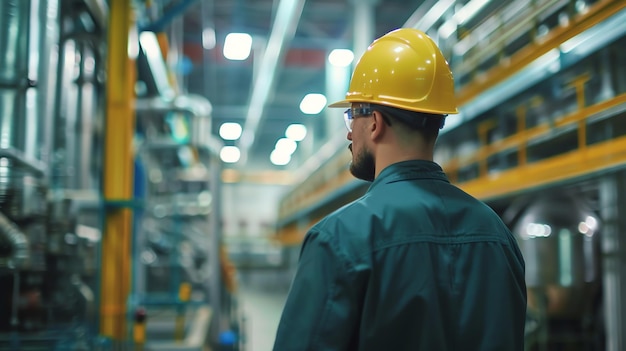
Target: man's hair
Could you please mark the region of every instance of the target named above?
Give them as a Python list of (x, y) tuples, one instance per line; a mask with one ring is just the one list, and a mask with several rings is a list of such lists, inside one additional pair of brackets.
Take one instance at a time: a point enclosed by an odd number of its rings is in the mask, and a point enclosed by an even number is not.
[(372, 104), (372, 110), (377, 110), (385, 117), (390, 119), (392, 125), (394, 121), (401, 124), (406, 128), (413, 131), (418, 131), (426, 141), (435, 141), (443, 124), (444, 115), (438, 114), (432, 114), (401, 109), (393, 107), (380, 105), (376, 104)]

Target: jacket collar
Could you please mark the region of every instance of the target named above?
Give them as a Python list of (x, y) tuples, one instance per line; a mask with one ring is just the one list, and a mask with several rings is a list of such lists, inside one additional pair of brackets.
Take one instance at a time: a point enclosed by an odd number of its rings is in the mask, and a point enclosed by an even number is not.
[(387, 184), (399, 181), (421, 179), (435, 179), (450, 182), (440, 166), (435, 162), (424, 160), (410, 160), (400, 162), (390, 165), (381, 171), (378, 176), (373, 182), (369, 188), (368, 192), (380, 184)]

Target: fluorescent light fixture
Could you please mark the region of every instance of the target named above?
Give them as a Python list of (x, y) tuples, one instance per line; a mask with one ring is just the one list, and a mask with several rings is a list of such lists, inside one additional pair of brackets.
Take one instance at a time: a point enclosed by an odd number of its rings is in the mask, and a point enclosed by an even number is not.
[(226, 122), (228, 123), (224, 123), (220, 126), (219, 133), (220, 137), (225, 140), (236, 140), (240, 138), (242, 133), (242, 126), (238, 123)]
[(310, 114), (312, 115), (320, 113), (326, 105), (327, 101), (326, 97), (322, 94), (314, 93), (310, 93), (305, 96), (302, 100), (300, 104), (300, 110), (305, 114)]
[(281, 166), (285, 165), (289, 163), (291, 159), (291, 155), (287, 153), (284, 153), (276, 149), (271, 152), (270, 156), (270, 160), (274, 165)]
[(285, 134), (286, 137), (292, 140), (297, 141), (301, 141), (306, 137), (307, 131), (307, 127), (302, 124), (292, 124), (287, 127)]
[(235, 146), (223, 146), (220, 152), (220, 157), (223, 162), (228, 163), (234, 163), (238, 162), (241, 156), (241, 154), (239, 148)]
[(354, 58), (354, 54), (351, 50), (347, 49), (335, 49), (328, 55), (328, 60), (331, 65), (338, 67), (347, 67), (353, 62)]
[(248, 58), (250, 54), (252, 45), (252, 38), (249, 34), (245, 33), (229, 33), (226, 37), (223, 51), (224, 55), (227, 59), (234, 60), (244, 60)]
[(202, 32), (202, 43), (204, 48), (208, 50), (215, 48), (216, 44), (216, 34), (214, 28), (208, 27), (209, 28), (205, 28)]
[(290, 155), (294, 153), (297, 148), (297, 144), (294, 140), (287, 138), (281, 138), (276, 142), (275, 149), (276, 150), (282, 153), (285, 153)]

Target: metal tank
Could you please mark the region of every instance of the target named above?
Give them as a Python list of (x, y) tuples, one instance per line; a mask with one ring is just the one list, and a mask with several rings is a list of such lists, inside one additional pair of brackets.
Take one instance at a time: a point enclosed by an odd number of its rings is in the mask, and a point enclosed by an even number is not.
[(566, 194), (540, 196), (532, 200), (520, 211), (512, 228), (518, 242), (526, 263), (526, 281), (529, 294), (528, 298), (529, 310), (538, 310), (549, 317), (565, 319), (577, 319), (586, 313), (589, 313), (600, 284), (599, 230), (600, 224), (598, 216), (578, 197)]

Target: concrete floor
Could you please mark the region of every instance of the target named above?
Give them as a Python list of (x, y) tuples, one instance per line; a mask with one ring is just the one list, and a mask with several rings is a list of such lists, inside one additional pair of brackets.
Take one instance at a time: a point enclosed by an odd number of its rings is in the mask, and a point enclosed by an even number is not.
[(277, 272), (270, 272), (257, 272), (250, 274), (243, 275), (241, 280), (239, 292), (239, 303), (245, 319), (245, 332), (244, 339), (245, 347), (243, 351), (271, 351), (279, 321), (286, 298), (288, 289), (288, 279)]

